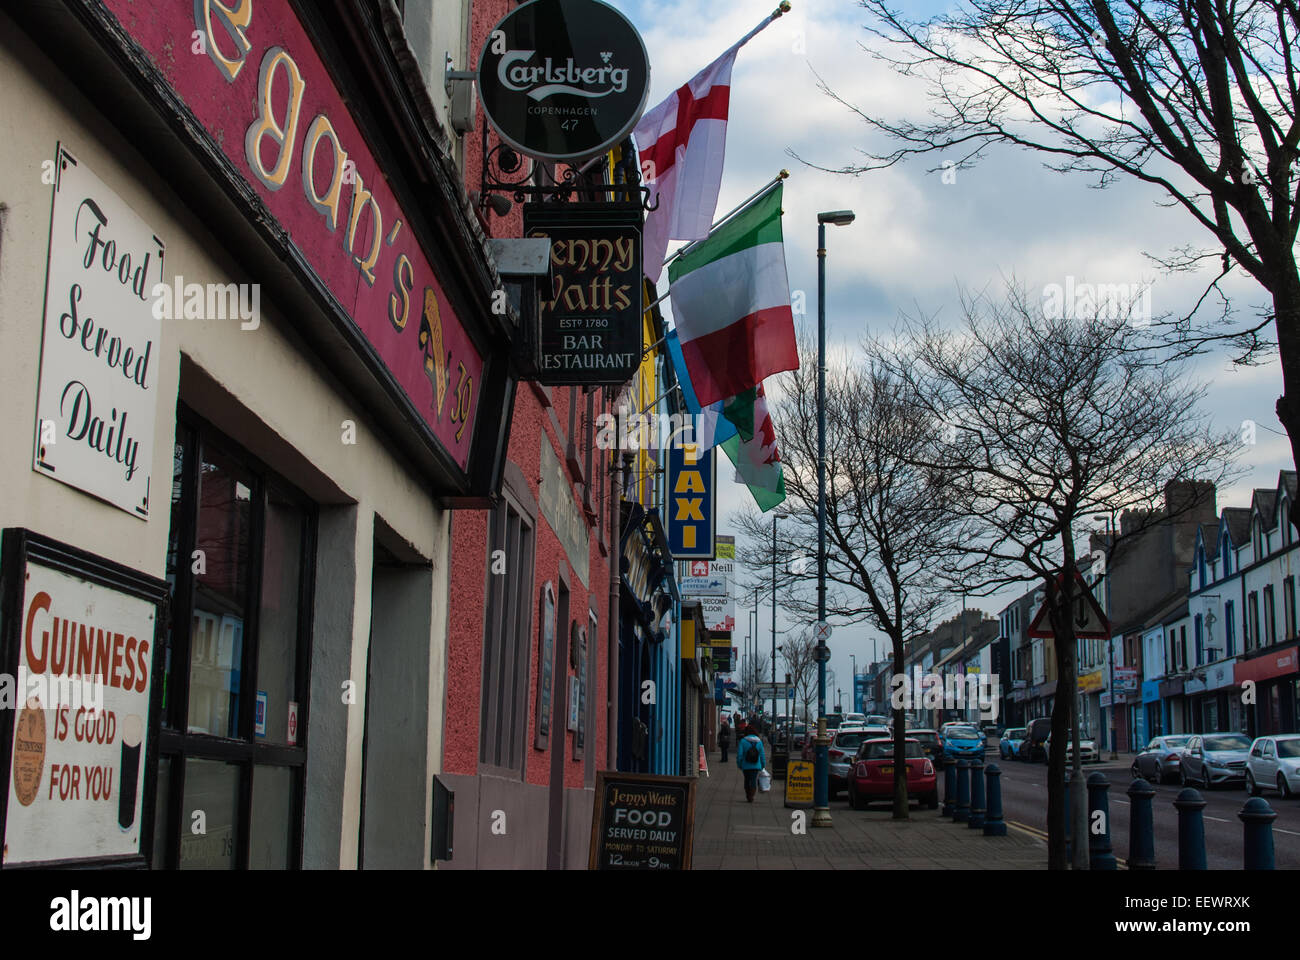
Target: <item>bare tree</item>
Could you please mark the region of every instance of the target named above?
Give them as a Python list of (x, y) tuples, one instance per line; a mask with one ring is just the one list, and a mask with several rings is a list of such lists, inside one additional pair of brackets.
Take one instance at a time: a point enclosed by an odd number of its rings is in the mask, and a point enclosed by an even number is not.
[[(968, 533), (945, 507), (948, 478), (942, 471), (914, 466), (909, 460), (914, 451), (934, 442), (936, 425), (927, 411), (907, 398), (903, 382), (876, 359), (865, 364), (857, 359), (828, 369), (826, 392), (826, 446), (827, 614), (833, 620), (870, 623), (890, 638), (895, 676), (903, 676), (906, 641), (927, 631), (937, 612), (951, 599), (940, 563)], [(809, 558), (817, 556), (817, 417), (815, 364), (805, 363), (800, 369), (781, 376), (782, 395), (774, 404), (773, 417), (782, 447), (790, 519), (781, 531), (780, 554)], [(816, 562), (793, 564), (783, 577), (790, 607), (811, 617), (816, 615)], [(751, 550), (772, 552), (764, 518), (750, 511), (737, 524), (752, 542)], [(895, 764), (893, 817), (908, 819), (906, 764)], [(895, 756), (904, 757), (906, 724), (902, 708), (894, 708)], [(800, 345), (802, 356), (815, 355), (815, 347), (806, 340)]]
[(759, 702), (759, 685), (766, 682), (770, 681), (770, 657), (760, 649), (754, 654), (745, 656), (742, 662), (740, 684), (742, 693), (748, 709), (754, 710)]
[[(925, 321), (909, 324), (905, 350), (876, 343), (874, 350), (909, 387), (914, 401), (946, 424), (942, 445), (916, 454), (924, 466), (947, 472), (952, 507), (986, 523), (986, 535), (965, 545), (958, 563), (962, 577), (979, 585), (972, 595), (988, 594), (1017, 581), (1037, 581), (1044, 587), (1058, 669), (1052, 724), (1052, 743), (1064, 744), (1070, 731), (1078, 774), (1075, 606), (1083, 594), (1076, 586), (1076, 542), (1091, 514), (1134, 511), (1130, 536), (1159, 519), (1167, 484), (1182, 483), (1191, 491), (1179, 509), (1190, 510), (1216, 485), (1235, 475), (1231, 463), (1239, 444), (1233, 435), (1215, 435), (1198, 405), (1205, 388), (1187, 381), (1179, 364), (1150, 365), (1133, 354), (1134, 327), (1124, 322), (1089, 320), (1045, 320), (1014, 290), (1005, 301), (965, 298), (963, 329), (952, 333)], [(1065, 869), (1064, 750), (1053, 749), (1049, 758), (1049, 867)], [(1088, 858), (1082, 789), (1072, 791), (1076, 868), (1086, 868)]]
[[(1271, 324), (1282, 361), (1283, 392), (1275, 408), (1300, 465), (1300, 281), (1295, 248), (1300, 217), (1300, 5), (1294, 0), (1124, 0), (1077, 3), (1066, 0), (969, 0), (952, 13), (921, 22), (906, 19), (889, 0), (860, 0), (874, 18), (865, 28), (881, 40), (869, 52), (903, 74), (927, 79), (933, 106), (926, 121), (881, 119), (856, 108), (823, 84), (821, 88), (898, 146), (880, 153), (863, 149), (864, 161), (837, 168), (852, 175), (892, 165), (913, 155), (949, 154), (958, 169), (975, 163), (992, 145), (1007, 144), (1044, 153), (1052, 170), (1093, 175), (1099, 188), (1125, 177), (1149, 184), (1164, 195), (1163, 205), (1181, 208), (1208, 236), (1153, 261), (1172, 272), (1211, 268), (1212, 279), (1188, 316), (1163, 319), (1149, 330), (1189, 355), (1219, 340), (1234, 348), (1236, 363), (1253, 363), (1272, 350)], [(1236, 265), (1255, 279), (1271, 297), (1272, 308), (1245, 322), (1228, 321), (1232, 309), (1219, 284)], [(1221, 316), (1203, 321), (1196, 316), (1213, 297), (1222, 304)], [(1291, 507), (1291, 521), (1300, 527), (1299, 501)]]
[(794, 690), (796, 708), (805, 723), (809, 722), (809, 708), (816, 698), (818, 673), (815, 656), (816, 642), (810, 628), (804, 628), (790, 634), (777, 649), (780, 654), (784, 675), (789, 677)]

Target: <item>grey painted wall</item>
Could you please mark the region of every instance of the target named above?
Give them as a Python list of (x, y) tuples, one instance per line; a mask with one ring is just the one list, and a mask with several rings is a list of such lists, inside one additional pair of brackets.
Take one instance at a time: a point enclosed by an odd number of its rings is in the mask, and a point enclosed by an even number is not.
[(429, 644), (432, 626), (431, 620), (432, 568), (403, 566), (374, 568), (366, 719), (364, 836), (363, 869), (422, 869), (425, 863), (424, 840), (430, 811), (425, 808), (426, 790), (425, 778), (428, 729)]
[(340, 865), (340, 839), (343, 819), (348, 711), (342, 704), (342, 684), (351, 678), (353, 607), (356, 584), (356, 539), (358, 508), (354, 505), (320, 508), (317, 537), (311, 682), (311, 710), (308, 739), (303, 864), (305, 868), (338, 869)]

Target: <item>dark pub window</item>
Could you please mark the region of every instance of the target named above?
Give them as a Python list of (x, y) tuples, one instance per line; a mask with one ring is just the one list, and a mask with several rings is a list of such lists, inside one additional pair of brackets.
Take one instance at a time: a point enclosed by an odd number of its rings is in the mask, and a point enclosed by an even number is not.
[(183, 406), (179, 409), (175, 443), (167, 576), (172, 589), (166, 651), (156, 807), (157, 827), (152, 861), (154, 868), (281, 869), (301, 867), (315, 516), (314, 504)]
[(487, 598), (480, 707), (480, 763), (522, 776), (527, 722), (532, 601), (531, 594), (534, 529), (508, 496), (492, 513), (489, 526)]

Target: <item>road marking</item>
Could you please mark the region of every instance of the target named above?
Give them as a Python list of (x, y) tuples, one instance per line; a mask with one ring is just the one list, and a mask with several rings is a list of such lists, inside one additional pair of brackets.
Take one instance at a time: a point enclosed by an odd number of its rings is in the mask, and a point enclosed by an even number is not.
[(1047, 833), (1036, 828), (1016, 821), (1007, 820), (1006, 822), (1009, 826), (1027, 833), (1039, 839), (1048, 840)]
[(1287, 830), (1280, 828), (1274, 828), (1273, 832), (1277, 833), (1281, 833), (1294, 836), (1300, 836), (1300, 833), (1293, 831)]
[(1231, 821), (1226, 819), (1205, 815), (1205, 819), (1210, 820), (1217, 822), (1227, 823), (1231, 823)]
[(1130, 804), (1130, 801), (1122, 799), (1117, 797), (1112, 799), (1112, 802), (1128, 805)]

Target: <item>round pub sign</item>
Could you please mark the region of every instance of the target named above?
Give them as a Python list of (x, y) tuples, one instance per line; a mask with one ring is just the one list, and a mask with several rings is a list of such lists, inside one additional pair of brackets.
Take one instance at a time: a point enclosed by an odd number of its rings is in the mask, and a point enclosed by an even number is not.
[(639, 33), (621, 13), (598, 0), (534, 0), (510, 12), (489, 34), (478, 63), (478, 87), (488, 121), (506, 143), (530, 157), (571, 162), (605, 152), (629, 134), (641, 116), (649, 90), (649, 61)]

